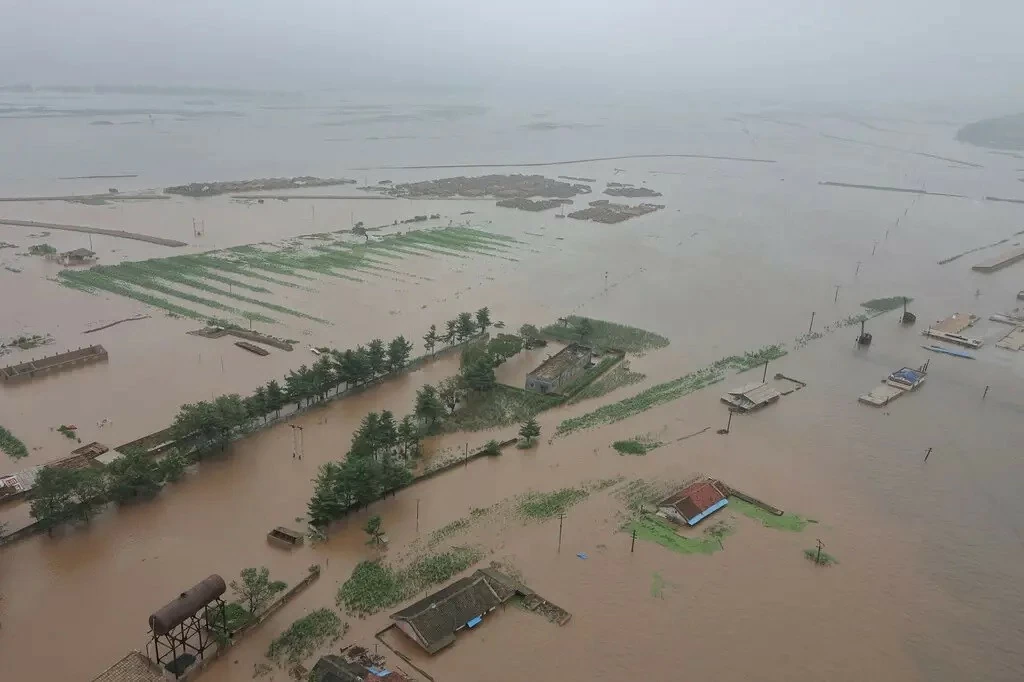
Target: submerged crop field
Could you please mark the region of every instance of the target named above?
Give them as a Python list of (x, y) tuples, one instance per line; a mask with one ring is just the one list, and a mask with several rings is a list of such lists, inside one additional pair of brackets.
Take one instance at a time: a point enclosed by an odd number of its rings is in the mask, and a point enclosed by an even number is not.
[(249, 245), (194, 255), (186, 255), (94, 267), (87, 270), (62, 270), (59, 275), (60, 282), (66, 286), (91, 293), (108, 292), (150, 305), (172, 314), (199, 320), (215, 319), (219, 316), (265, 323), (287, 322), (289, 318), (329, 324), (327, 320), (272, 301), (276, 289), (311, 289), (318, 278), (330, 277), (357, 282), (381, 273), (405, 275), (390, 267), (390, 261), (414, 256), (427, 257), (449, 256), (463, 258), (478, 256), (514, 259), (505, 254), (519, 242), (513, 238), (469, 227), (412, 231), (362, 243), (339, 238), (308, 247), (293, 240), (283, 247), (267, 245)]

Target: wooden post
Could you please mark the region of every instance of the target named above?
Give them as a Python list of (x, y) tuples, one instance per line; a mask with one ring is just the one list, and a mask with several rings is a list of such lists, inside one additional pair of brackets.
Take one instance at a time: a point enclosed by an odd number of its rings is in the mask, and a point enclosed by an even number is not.
[(933, 448), (929, 447), (926, 453), (926, 455), (924, 460), (926, 463), (928, 459)]
[(808, 334), (810, 334), (813, 328), (813, 323), (815, 315), (815, 312), (812, 311), (812, 313), (809, 327), (808, 332)]
[(635, 549), (635, 545), (636, 535), (637, 533), (635, 529), (634, 529), (632, 533), (631, 549), (631, 553), (633, 553)]
[(557, 551), (560, 552), (561, 541), (562, 537), (562, 532), (564, 516), (564, 511), (559, 516), (560, 521), (559, 525), (558, 546)]
[(420, 507), (420, 500), (421, 499), (417, 498), (416, 503), (416, 531), (418, 535), (419, 529)]
[(855, 277), (859, 274), (859, 270), (861, 265), (861, 261), (858, 261), (855, 273)]
[(835, 285), (836, 293), (835, 291), (834, 303), (837, 303), (838, 298), (838, 294), (841, 287), (841, 285)]
[(878, 240), (874, 240), (873, 245), (872, 256), (874, 256), (877, 248), (878, 242)]
[(468, 441), (465, 445), (465, 467), (469, 468), (468, 467)]
[(727, 435), (730, 432), (731, 428), (731, 422), (733, 414), (733, 412), (730, 408), (729, 413), (729, 415), (726, 430)]
[(769, 361), (767, 360), (766, 360), (764, 368), (764, 373), (762, 381), (762, 383), (766, 383), (766, 378)]
[(986, 386), (983, 393), (982, 399), (984, 400), (987, 395), (988, 392), (990, 387), (987, 384)]

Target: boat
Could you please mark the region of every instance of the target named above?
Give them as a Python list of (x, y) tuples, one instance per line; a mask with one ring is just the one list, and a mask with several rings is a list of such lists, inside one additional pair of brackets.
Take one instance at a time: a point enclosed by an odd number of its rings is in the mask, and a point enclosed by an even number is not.
[(975, 356), (959, 351), (936, 345), (922, 345), (922, 348), (931, 351), (951, 355), (957, 357), (968, 359), (975, 359)]
[(322, 353), (318, 349), (312, 346), (309, 346), (308, 349), (314, 354), (319, 356)]

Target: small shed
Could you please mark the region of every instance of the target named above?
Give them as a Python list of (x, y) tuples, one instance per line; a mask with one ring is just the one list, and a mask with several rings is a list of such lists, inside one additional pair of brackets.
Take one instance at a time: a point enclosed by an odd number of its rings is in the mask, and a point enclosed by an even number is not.
[(90, 263), (96, 259), (96, 253), (86, 248), (80, 248), (70, 251), (61, 253), (59, 257), (60, 262), (66, 266), (82, 265)]
[(660, 512), (670, 519), (693, 526), (728, 504), (727, 496), (714, 480), (704, 478), (699, 478), (657, 504)]
[(546, 394), (558, 391), (582, 373), (589, 367), (592, 357), (592, 349), (578, 344), (572, 343), (545, 361), (526, 376), (526, 389)]
[(911, 391), (915, 390), (923, 384), (926, 378), (926, 372), (922, 369), (916, 369), (904, 367), (888, 375), (886, 383), (891, 386)]
[(267, 538), (270, 543), (289, 548), (299, 546), (303, 544), (304, 537), (301, 532), (284, 527), (276, 527), (267, 534)]
[(478, 570), (472, 575), (454, 582), (441, 590), (390, 616), (400, 630), (431, 655), (453, 643), (459, 630), (475, 627), (481, 623), (483, 617), (516, 594), (514, 583), (510, 578), (492, 570)]
[(722, 401), (742, 412), (747, 412), (755, 410), (775, 402), (781, 397), (781, 393), (766, 383), (760, 382), (748, 384), (742, 387), (728, 392), (721, 397)]

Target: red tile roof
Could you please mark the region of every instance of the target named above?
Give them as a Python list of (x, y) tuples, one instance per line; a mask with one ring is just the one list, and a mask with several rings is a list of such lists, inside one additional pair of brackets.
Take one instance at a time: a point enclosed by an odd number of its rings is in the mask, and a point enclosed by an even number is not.
[(701, 479), (688, 485), (659, 504), (659, 506), (672, 506), (687, 519), (697, 516), (726, 497), (724, 493), (711, 481), (707, 479)]

